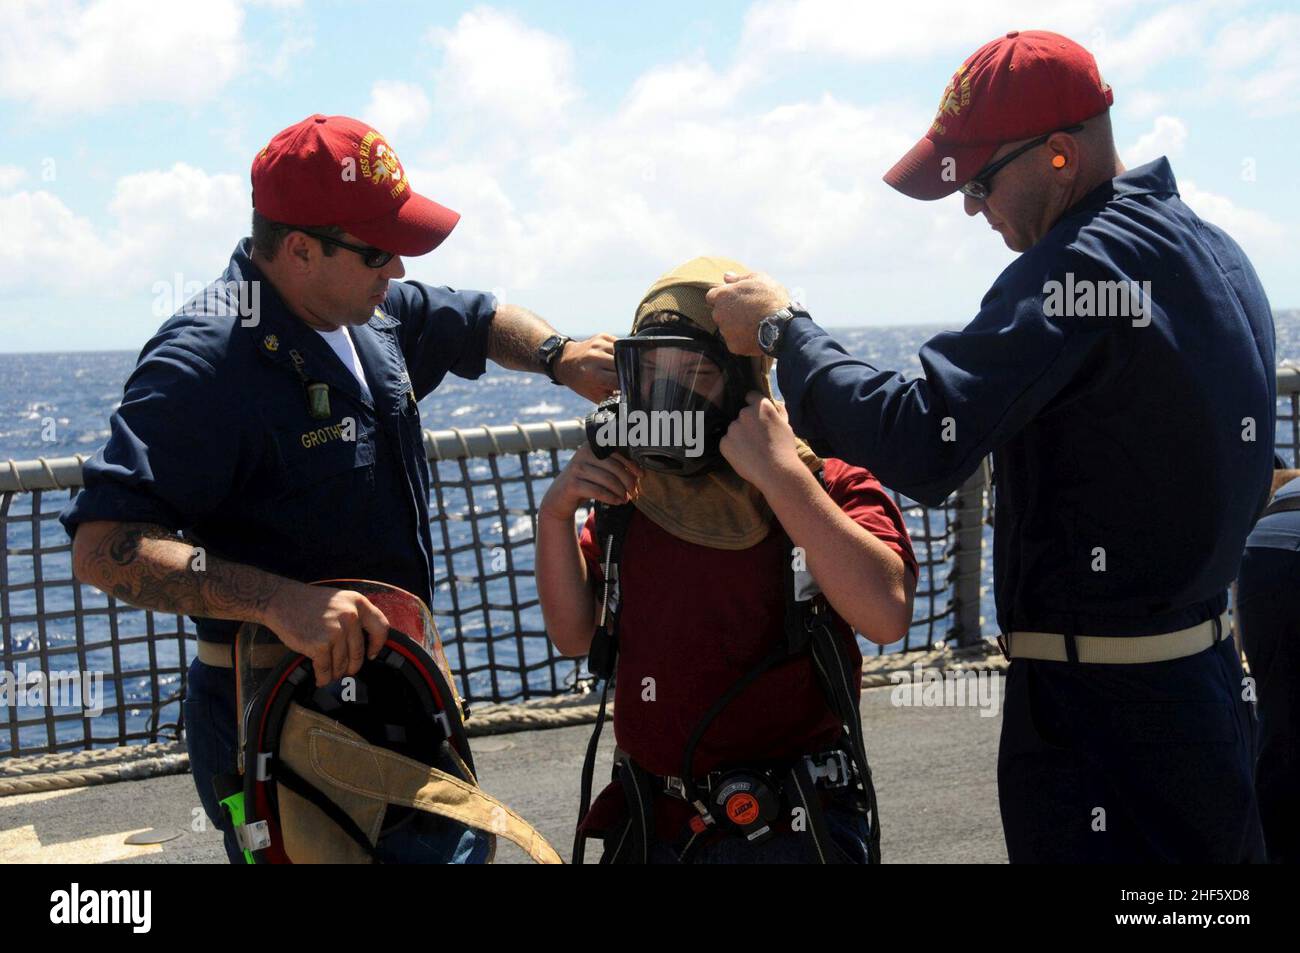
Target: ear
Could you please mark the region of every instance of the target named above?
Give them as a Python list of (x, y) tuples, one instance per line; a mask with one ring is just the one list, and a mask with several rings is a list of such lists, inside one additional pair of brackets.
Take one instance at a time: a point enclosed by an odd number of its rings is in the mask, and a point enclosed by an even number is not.
[(293, 231), (288, 234), (283, 241), (282, 250), (291, 266), (298, 270), (305, 270), (311, 267), (314, 255), (313, 240), (302, 232)]
[(1052, 178), (1062, 182), (1072, 182), (1079, 170), (1082, 157), (1081, 143), (1073, 134), (1059, 132), (1054, 134), (1045, 142)]

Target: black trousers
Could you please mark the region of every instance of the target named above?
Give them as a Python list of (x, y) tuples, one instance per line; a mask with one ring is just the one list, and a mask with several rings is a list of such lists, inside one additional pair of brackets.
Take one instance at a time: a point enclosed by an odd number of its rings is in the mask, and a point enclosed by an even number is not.
[(1257, 793), (1269, 861), (1276, 863), (1300, 863), (1300, 824), (1295, 815), (1300, 806), (1300, 676), (1300, 552), (1268, 548), (1248, 548), (1245, 553), (1238, 580), (1237, 610), (1244, 646), (1256, 684), (1259, 729), (1256, 774)]
[(1254, 718), (1250, 703), (1243, 699), (1243, 672), (1230, 638), (1193, 656), (1168, 662), (1134, 665), (1084, 664), (1023, 659), (1012, 661), (1007, 677), (998, 768), (999, 800), (1009, 858), (1012, 863), (1231, 863), (1264, 861), (1263, 841), (1253, 782)]

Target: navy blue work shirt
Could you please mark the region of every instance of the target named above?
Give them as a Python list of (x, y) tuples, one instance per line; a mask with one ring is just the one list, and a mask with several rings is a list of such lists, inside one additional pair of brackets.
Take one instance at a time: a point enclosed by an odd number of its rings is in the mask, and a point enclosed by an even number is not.
[[(1200, 219), (1180, 200), (1170, 165), (1163, 158), (1119, 175), (1082, 198), (1042, 239), (1005, 269), (982, 300), (978, 316), (962, 331), (937, 334), (919, 352), (925, 376), (911, 380), (852, 356), (807, 317), (791, 321), (780, 345), (777, 375), (793, 427), (815, 450), (870, 469), (884, 484), (928, 505), (940, 505), (992, 452), (996, 490), (994, 568), (998, 623), (1003, 631), (1024, 630), (1128, 637), (1172, 631), (1216, 617), (1224, 610), (1248, 532), (1267, 499), (1272, 467), (1276, 388), (1273, 321), (1264, 291), (1245, 253), (1224, 232)], [(1105, 285), (1107, 317), (1081, 297), (1090, 282), (1149, 281), (1149, 324), (1139, 301)]]
[[(1278, 549), (1290, 551), (1300, 551), (1300, 509), (1275, 513), (1261, 518), (1247, 538), (1246, 548), (1255, 548)], [(1296, 478), (1280, 487), (1272, 502), (1300, 498), (1300, 478)]]
[[(450, 372), (472, 380), (485, 372), (488, 334), (497, 301), (489, 294), (428, 286), (414, 281), (394, 283), (368, 323), (349, 328), (370, 389), (369, 397), (321, 336), (294, 315), (250, 259), (251, 241), (239, 243), (222, 277), (170, 319), (144, 347), (111, 422), (110, 440), (83, 466), (84, 488), (59, 516), (71, 536), (82, 522), (103, 520), (152, 523), (176, 530), (207, 553), (301, 581), (335, 577), (367, 578), (402, 587), (432, 605), (433, 568), (428, 501), (430, 478), (417, 403)], [(328, 384), (328, 416), (313, 418), (303, 378), (295, 368), (294, 352), (302, 358), (303, 377)], [(200, 639), (232, 642), (238, 622), (195, 618)], [(256, 325), (246, 327), (238, 307), (253, 300), (242, 282), (260, 282)]]

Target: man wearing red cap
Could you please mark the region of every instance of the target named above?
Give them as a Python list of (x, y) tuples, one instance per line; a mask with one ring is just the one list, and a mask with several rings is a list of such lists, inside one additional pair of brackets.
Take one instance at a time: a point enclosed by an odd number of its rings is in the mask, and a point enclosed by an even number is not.
[[(1262, 844), (1252, 776), (1254, 725), (1226, 622), (1227, 597), (1247, 535), (1269, 492), (1276, 388), (1271, 310), (1255, 272), (1237, 244), (1182, 203), (1167, 159), (1126, 171), (1115, 152), (1108, 112), (1113, 97), (1089, 52), (1059, 34), (1011, 31), (978, 50), (952, 76), (928, 133), (884, 178), (912, 198), (937, 199), (961, 190), (968, 215), (980, 214), (1020, 256), (999, 276), (967, 328), (931, 338), (919, 354), (924, 376), (910, 380), (849, 355), (768, 275), (733, 276), (710, 292), (715, 318), (733, 352), (774, 354), (791, 425), (815, 450), (870, 469), (886, 484), (928, 505), (939, 505), (992, 453), (996, 488), (994, 570), (1000, 640), (1010, 659), (999, 761), (999, 795), (1009, 857), (1014, 862), (1232, 862), (1262, 859)], [(774, 427), (774, 417), (745, 411), (733, 428)]]
[[(315, 579), (348, 577), (386, 581), (432, 604), (433, 556), (428, 499), (430, 478), (417, 403), (451, 373), (470, 379), (483, 375), (488, 358), (508, 368), (537, 371), (595, 401), (609, 394), (616, 383), (610, 334), (573, 342), (523, 308), (498, 303), (492, 295), (403, 281), (402, 257), (428, 254), (448, 236), (460, 216), (416, 193), (391, 145), (374, 128), (351, 118), (314, 115), (276, 135), (253, 161), (253, 237), (240, 241), (223, 276), (163, 325), (143, 350), (126, 387), (107, 445), (84, 466), (84, 488), (60, 517), (72, 536), (76, 576), (133, 605), (193, 617), (199, 638), (199, 656), (189, 670), (185, 715), (191, 766), (205, 811), (223, 830), (227, 852), (235, 863), (243, 857), (213, 793), (212, 778), (236, 765), (236, 718), (231, 646), (241, 621), (260, 622), (311, 659), (321, 685), (360, 670), (364, 655), (377, 653), (389, 631), (384, 614), (359, 593), (305, 585)], [(483, 837), (453, 832), (413, 855), (381, 839), (376, 851), (383, 860), (481, 860), (487, 850)]]

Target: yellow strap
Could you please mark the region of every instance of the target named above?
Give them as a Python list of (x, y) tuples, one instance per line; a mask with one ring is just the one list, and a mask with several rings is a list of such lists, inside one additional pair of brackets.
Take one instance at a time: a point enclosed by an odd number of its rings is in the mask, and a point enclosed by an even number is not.
[[(372, 819), (365, 805), (377, 803), (399, 804), (449, 818), (476, 829), (512, 841), (538, 863), (562, 864), (562, 858), (540, 833), (502, 802), (482, 790), (473, 780), (467, 781), (402, 755), (367, 743), (363, 738), (332, 719), (294, 704), (290, 706), (281, 741), (281, 754), (295, 770), (330, 796), (361, 823)], [(294, 737), (305, 738), (309, 764), (293, 764), (286, 754), (286, 744)]]

